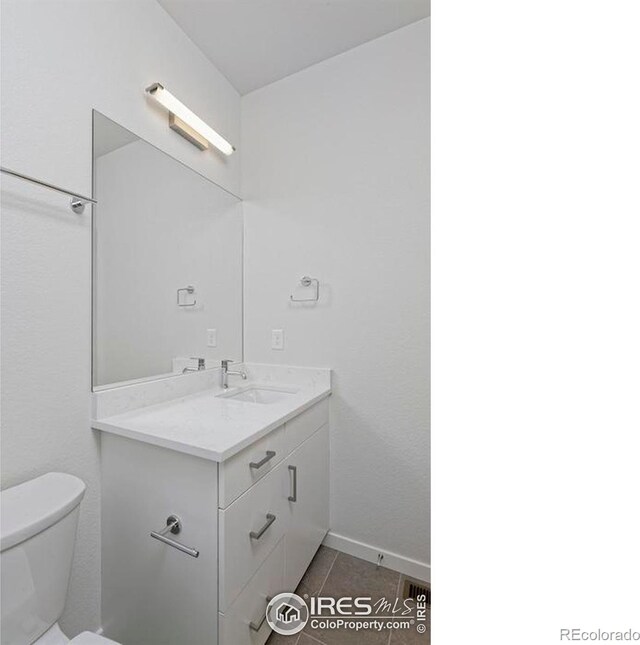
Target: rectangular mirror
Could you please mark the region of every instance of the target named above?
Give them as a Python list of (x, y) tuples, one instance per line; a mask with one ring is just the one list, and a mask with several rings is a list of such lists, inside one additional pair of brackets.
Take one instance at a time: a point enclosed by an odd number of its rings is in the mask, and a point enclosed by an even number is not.
[(93, 209), (93, 389), (112, 387), (127, 381), (164, 377), (183, 373), (184, 368), (197, 367), (197, 357), (204, 358), (206, 367), (218, 367), (221, 359), (243, 360), (242, 304), (243, 228), (240, 199), (94, 110), (93, 127), (93, 194), (99, 203)]

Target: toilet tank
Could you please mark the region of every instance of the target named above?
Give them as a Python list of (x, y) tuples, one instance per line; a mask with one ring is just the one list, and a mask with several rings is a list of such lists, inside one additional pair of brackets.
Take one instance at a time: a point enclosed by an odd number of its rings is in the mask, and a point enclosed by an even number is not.
[(85, 484), (77, 477), (61, 473), (50, 473), (0, 492), (1, 644), (6, 645), (29, 645), (59, 620), (64, 609), (76, 534), (79, 505), (85, 491)]

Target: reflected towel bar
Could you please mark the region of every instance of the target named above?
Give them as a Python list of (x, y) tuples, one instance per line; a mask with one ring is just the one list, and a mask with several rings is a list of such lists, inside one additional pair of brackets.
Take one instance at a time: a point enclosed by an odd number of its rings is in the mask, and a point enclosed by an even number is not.
[(77, 214), (83, 214), (86, 203), (97, 204), (97, 200), (86, 197), (76, 192), (67, 190), (57, 186), (37, 179), (18, 172), (4, 167), (0, 167), (0, 172), (4, 173), (63, 194), (70, 196), (71, 200), (70, 206), (73, 212)]

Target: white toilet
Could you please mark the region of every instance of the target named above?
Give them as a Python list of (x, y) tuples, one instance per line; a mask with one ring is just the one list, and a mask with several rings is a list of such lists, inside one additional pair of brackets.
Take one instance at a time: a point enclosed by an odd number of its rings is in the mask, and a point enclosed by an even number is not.
[(85, 493), (85, 484), (77, 477), (61, 473), (50, 473), (0, 492), (0, 505), (1, 629), (1, 645), (108, 645), (116, 642), (90, 632), (84, 632), (71, 640), (63, 634), (57, 622), (62, 614), (65, 604), (76, 535), (79, 505)]

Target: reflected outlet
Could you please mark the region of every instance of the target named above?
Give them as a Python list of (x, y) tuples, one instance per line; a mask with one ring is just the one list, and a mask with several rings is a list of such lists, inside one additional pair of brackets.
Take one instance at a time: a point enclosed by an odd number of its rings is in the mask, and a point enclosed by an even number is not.
[(272, 332), (272, 338), (271, 345), (272, 349), (277, 350), (284, 350), (284, 331), (281, 329), (273, 329)]

